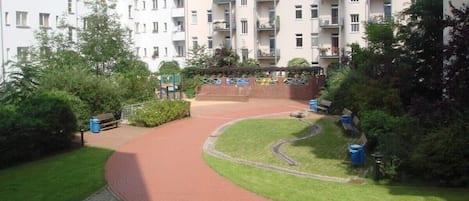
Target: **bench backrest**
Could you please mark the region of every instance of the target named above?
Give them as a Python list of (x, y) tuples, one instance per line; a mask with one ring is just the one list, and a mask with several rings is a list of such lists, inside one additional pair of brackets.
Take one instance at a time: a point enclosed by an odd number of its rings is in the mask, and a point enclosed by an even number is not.
[(95, 118), (101, 121), (111, 121), (115, 120), (115, 118), (113, 114), (111, 113), (103, 113), (105, 114), (100, 114), (92, 117)]
[(321, 99), (319, 103), (321, 105), (328, 107), (330, 107), (332, 103), (332, 101), (325, 100)]
[(342, 112), (344, 116), (345, 115), (352, 115), (352, 111), (346, 108), (344, 108)]
[(353, 120), (353, 124), (356, 126), (354, 127), (358, 127), (360, 122), (359, 118), (356, 116), (354, 116), (352, 122)]

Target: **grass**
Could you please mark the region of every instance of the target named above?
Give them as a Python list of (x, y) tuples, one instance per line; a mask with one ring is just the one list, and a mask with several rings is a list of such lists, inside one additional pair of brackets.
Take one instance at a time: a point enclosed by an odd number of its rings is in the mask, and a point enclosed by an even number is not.
[(338, 177), (349, 178), (355, 178), (361, 176), (366, 168), (354, 167), (350, 167), (347, 149), (348, 144), (353, 140), (344, 136), (341, 129), (336, 125), (332, 119), (323, 118), (316, 121), (323, 128), (322, 132), (318, 135), (305, 140), (289, 143), (282, 146), (282, 151), (295, 159), (301, 165), (297, 166), (290, 166), (271, 152), (272, 145), (281, 140), (297, 137), (311, 131), (310, 126), (297, 120), (289, 119), (280, 120), (276, 119), (254, 119), (242, 121), (230, 126), (218, 140), (215, 149), (234, 157), (297, 170), (305, 172)]
[(215, 170), (220, 174), (242, 187), (265, 197), (278, 201), (302, 201), (306, 200), (315, 201), (340, 201), (344, 200), (351, 201), (377, 200), (382, 201), (465, 201), (469, 196), (469, 189), (453, 189), (426, 187), (392, 186), (365, 184), (360, 185), (356, 184), (327, 182), (318, 180), (304, 178), (252, 167), (231, 162), (204, 154), (203, 156), (206, 162)]
[(0, 200), (11, 201), (37, 201), (41, 200), (48, 201), (81, 201), (107, 184), (104, 178), (104, 167), (107, 159), (113, 151), (99, 148), (86, 147), (81, 149), (47, 158), (42, 160), (32, 162), (11, 168), (0, 170)]

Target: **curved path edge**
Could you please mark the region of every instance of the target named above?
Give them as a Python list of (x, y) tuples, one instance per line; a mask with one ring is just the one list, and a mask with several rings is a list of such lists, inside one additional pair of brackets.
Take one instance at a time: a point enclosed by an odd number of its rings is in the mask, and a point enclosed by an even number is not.
[[(351, 181), (351, 179), (345, 178), (334, 177), (309, 173), (293, 170), (276, 166), (269, 165), (242, 159), (232, 157), (224, 153), (215, 150), (215, 144), (219, 136), (221, 136), (228, 127), (240, 121), (248, 119), (252, 119), (270, 116), (279, 114), (283, 114), (281, 113), (263, 115), (237, 119), (224, 124), (216, 129), (205, 141), (203, 147), (203, 152), (215, 157), (250, 166), (278, 172), (297, 176), (314, 179), (342, 183), (347, 183)], [(319, 129), (322, 128), (318, 125)]]

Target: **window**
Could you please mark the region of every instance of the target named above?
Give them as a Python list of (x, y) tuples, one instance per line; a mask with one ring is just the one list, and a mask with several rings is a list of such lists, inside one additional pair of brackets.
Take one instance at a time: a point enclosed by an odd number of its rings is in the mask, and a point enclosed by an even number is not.
[(318, 34), (319, 33), (311, 33), (311, 43), (312, 47), (317, 47), (319, 43)]
[(192, 24), (195, 25), (197, 24), (197, 11), (191, 11), (192, 20)]
[(311, 4), (311, 16), (312, 20), (314, 18), (318, 18), (318, 5), (313, 4), (312, 6)]
[(72, 0), (68, 0), (68, 6), (67, 4), (68, 8), (68, 12), (69, 14), (73, 14), (74, 12), (74, 1)]
[(23, 62), (28, 60), (29, 52), (29, 48), (27, 47), (17, 47), (17, 58), (19, 61), (23, 61)]
[(87, 24), (88, 22), (86, 17), (84, 17), (83, 20), (83, 29), (87, 29), (88, 25)]
[(39, 16), (39, 23), (40, 27), (50, 27), (49, 18), (50, 14), (46, 13), (40, 13)]
[(68, 40), (73, 41), (73, 27), (68, 27)]
[(302, 19), (302, 6), (300, 5), (296, 5), (295, 8), (295, 18), (298, 19)]
[(176, 3), (176, 7), (179, 8), (183, 8), (184, 6), (184, 0), (177, 0)]
[(158, 7), (158, 1), (156, 0), (152, 0), (153, 9), (156, 10)]
[(245, 48), (243, 48), (242, 50), (241, 48), (242, 56), (242, 61), (245, 62), (248, 60), (248, 56), (249, 50)]
[(159, 47), (155, 47), (157, 46), (153, 47), (153, 52), (152, 57), (155, 58), (159, 57)]
[(153, 31), (151, 32), (155, 33), (158, 33), (158, 22), (153, 22)]
[(167, 27), (168, 29), (166, 21), (164, 24), (164, 32), (167, 32)]
[(350, 0), (350, 2), (354, 3), (358, 3), (360, 1), (358, 0)]
[(140, 33), (139, 32), (139, 24), (137, 21), (135, 24), (135, 29), (134, 29), (136, 34)]
[(183, 57), (184, 55), (184, 47), (180, 45), (178, 45), (176, 46), (177, 52), (177, 57)]
[(146, 8), (146, 2), (144, 1), (142, 1), (142, 10), (145, 10)]
[(60, 25), (59, 16), (56, 16), (55, 23), (56, 23), (56, 27), (59, 27)]
[(146, 33), (146, 24), (144, 22), (143, 27), (143, 33)]
[(384, 3), (384, 19), (387, 20), (391, 20), (392, 18), (391, 2), (391, 0), (385, 0)]
[(210, 35), (208, 38), (208, 49), (212, 49), (213, 47), (213, 39)]
[(207, 20), (209, 23), (213, 21), (212, 16), (212, 10), (207, 10)]
[(241, 23), (241, 34), (245, 34), (244, 35), (248, 33), (248, 24), (247, 20), (242, 20)]
[(163, 0), (163, 8), (166, 8), (167, 6), (167, 1), (165, 0)]
[(192, 44), (193, 48), (199, 47), (198, 46), (198, 37), (192, 37)]
[(28, 26), (28, 22), (27, 19), (28, 13), (26, 12), (17, 11), (16, 14), (16, 23), (17, 27), (26, 27)]
[(357, 14), (353, 14), (349, 16), (351, 16), (351, 32), (359, 32), (359, 15)]
[(145, 47), (143, 50), (144, 52), (143, 56), (146, 57), (147, 57), (147, 49)]
[(6, 26), (10, 26), (9, 19), (9, 13), (7, 12), (5, 12), (5, 24)]
[(241, 5), (247, 5), (247, 0), (241, 0)]
[(132, 19), (132, 7), (130, 4), (128, 7), (128, 18), (131, 19)]
[[(134, 0), (134, 9), (137, 10), (138, 10), (138, 0)], [(137, 53), (137, 55), (138, 55), (138, 54)]]
[(135, 52), (136, 56), (139, 57), (139, 55), (140, 47), (136, 47)]
[(303, 34), (296, 34), (296, 47), (298, 48), (302, 48), (303, 46)]
[(128, 30), (128, 35), (130, 40), (132, 37), (132, 30)]
[(168, 55), (168, 49), (169, 48), (165, 47), (165, 52), (164, 56), (167, 57)]

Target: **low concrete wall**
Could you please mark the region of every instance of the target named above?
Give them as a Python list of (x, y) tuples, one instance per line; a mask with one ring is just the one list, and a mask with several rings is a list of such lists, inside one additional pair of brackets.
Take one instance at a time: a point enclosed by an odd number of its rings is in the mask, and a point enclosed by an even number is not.
[(300, 84), (286, 84), (292, 82), (291, 78), (279, 77), (275, 79), (265, 78), (260, 78), (250, 77), (245, 79), (250, 81), (244, 85), (228, 84), (234, 82), (224, 77), (219, 79), (220, 82), (216, 84), (206, 84), (202, 86), (200, 91), (196, 95), (196, 100), (219, 100), (221, 96), (223, 100), (234, 100), (244, 99), (240, 97), (253, 98), (280, 99), (308, 100), (314, 98), (318, 95), (319, 91), (325, 82), (325, 78), (324, 74), (319, 76), (311, 77), (307, 78), (307, 82)]

